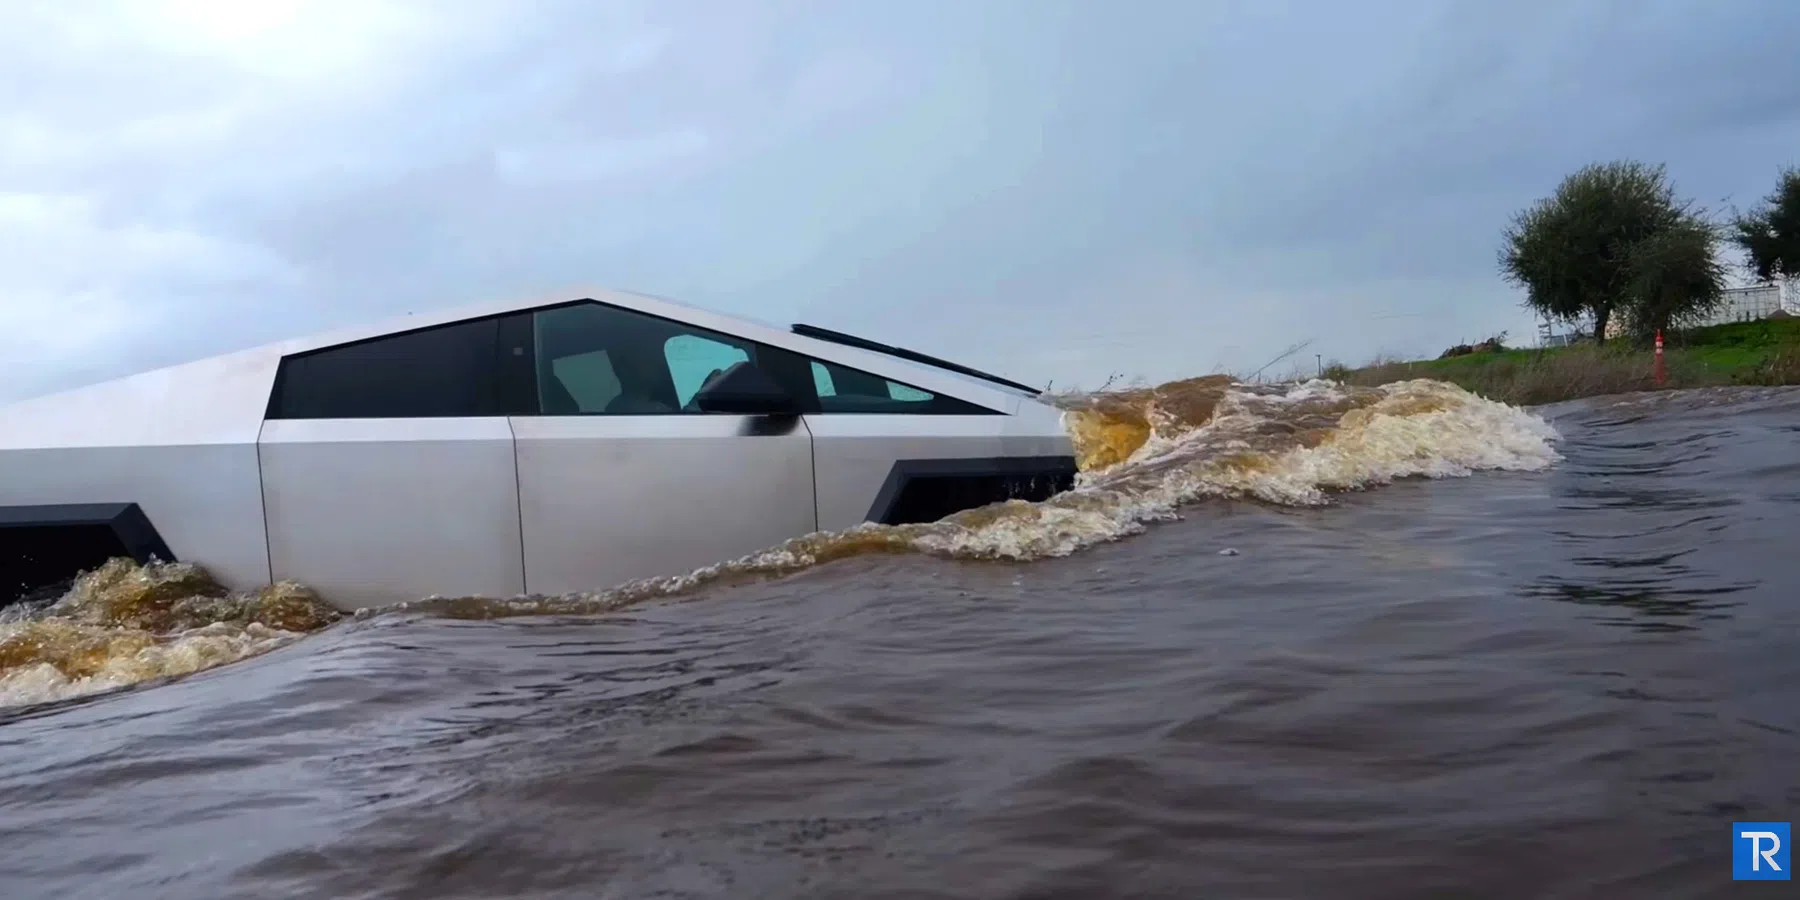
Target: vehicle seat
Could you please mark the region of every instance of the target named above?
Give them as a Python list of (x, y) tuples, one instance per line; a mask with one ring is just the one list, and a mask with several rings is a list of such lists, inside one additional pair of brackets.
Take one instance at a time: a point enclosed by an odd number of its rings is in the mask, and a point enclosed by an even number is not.
[(542, 387), (540, 394), (541, 415), (577, 415), (583, 412), (576, 400), (559, 378), (553, 373), (546, 372), (540, 380)]
[(604, 411), (606, 414), (623, 415), (668, 413), (674, 411), (671, 407), (657, 401), (627, 393), (621, 394), (608, 403)]

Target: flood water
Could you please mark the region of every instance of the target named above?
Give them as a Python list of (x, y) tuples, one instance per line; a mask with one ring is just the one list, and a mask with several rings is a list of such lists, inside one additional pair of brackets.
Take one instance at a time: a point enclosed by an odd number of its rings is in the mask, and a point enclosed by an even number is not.
[(528, 603), (434, 602), (316, 624), (271, 620), (249, 599), (203, 623), (96, 612), (73, 599), (0, 627), (0, 724), (0, 898), (349, 898), (1088, 898), (1731, 897), (1730, 823), (1796, 818), (1800, 789), (1800, 391), (1743, 389), (1604, 399), (1523, 412), (1426, 385), (1359, 396), (1316, 386), (1267, 395), (1210, 384), (1087, 406), (1073, 421), (1093, 478), (1066, 501), (927, 529), (822, 538), (675, 585)]

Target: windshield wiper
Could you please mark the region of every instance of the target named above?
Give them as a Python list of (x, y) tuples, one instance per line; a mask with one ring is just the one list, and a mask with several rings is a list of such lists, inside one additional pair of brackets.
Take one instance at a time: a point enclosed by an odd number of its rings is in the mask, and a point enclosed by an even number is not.
[(959, 373), (1030, 393), (1035, 396), (1043, 393), (1042, 389), (925, 354), (812, 325), (797, 323), (791, 326), (792, 333), (872, 351)]

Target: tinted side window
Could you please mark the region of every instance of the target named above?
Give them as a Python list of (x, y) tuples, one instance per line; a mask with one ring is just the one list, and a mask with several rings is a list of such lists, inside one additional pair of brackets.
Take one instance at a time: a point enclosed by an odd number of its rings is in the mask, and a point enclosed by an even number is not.
[(814, 386), (818, 395), (820, 408), (822, 413), (947, 414), (996, 414), (995, 412), (955, 398), (945, 397), (874, 375), (832, 363), (813, 360), (811, 366)]
[(596, 303), (583, 303), (539, 311), (532, 314), (540, 415), (643, 415), (693, 413), (692, 398), (712, 375), (740, 360), (762, 365), (757, 344), (680, 323)]
[(597, 412), (604, 409), (624, 391), (606, 350), (595, 350), (551, 359), (549, 379), (539, 379), (539, 411), (560, 407), (559, 412)]
[(693, 397), (712, 375), (738, 362), (751, 359), (751, 353), (743, 346), (690, 333), (669, 338), (664, 344), (664, 355), (674, 380), (677, 400), (684, 407), (690, 403)]
[(268, 417), (282, 419), (467, 417), (502, 415), (498, 387), (498, 320), (486, 319), (443, 326), (321, 350), (282, 360)]

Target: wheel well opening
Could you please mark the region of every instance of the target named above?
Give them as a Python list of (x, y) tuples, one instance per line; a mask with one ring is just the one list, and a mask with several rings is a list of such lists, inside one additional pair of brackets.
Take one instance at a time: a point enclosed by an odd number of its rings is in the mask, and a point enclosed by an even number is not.
[(1003, 457), (988, 459), (947, 459), (897, 460), (866, 518), (871, 521), (892, 525), (932, 522), (962, 511), (1012, 499), (1038, 502), (1072, 488), (1078, 470), (1072, 457)]
[(140, 563), (156, 560), (175, 561), (172, 554), (136, 504), (85, 504), (52, 506), (0, 507), (0, 609), (20, 602), (44, 602), (60, 596), (81, 573), (92, 570), (117, 557), (128, 557)]

